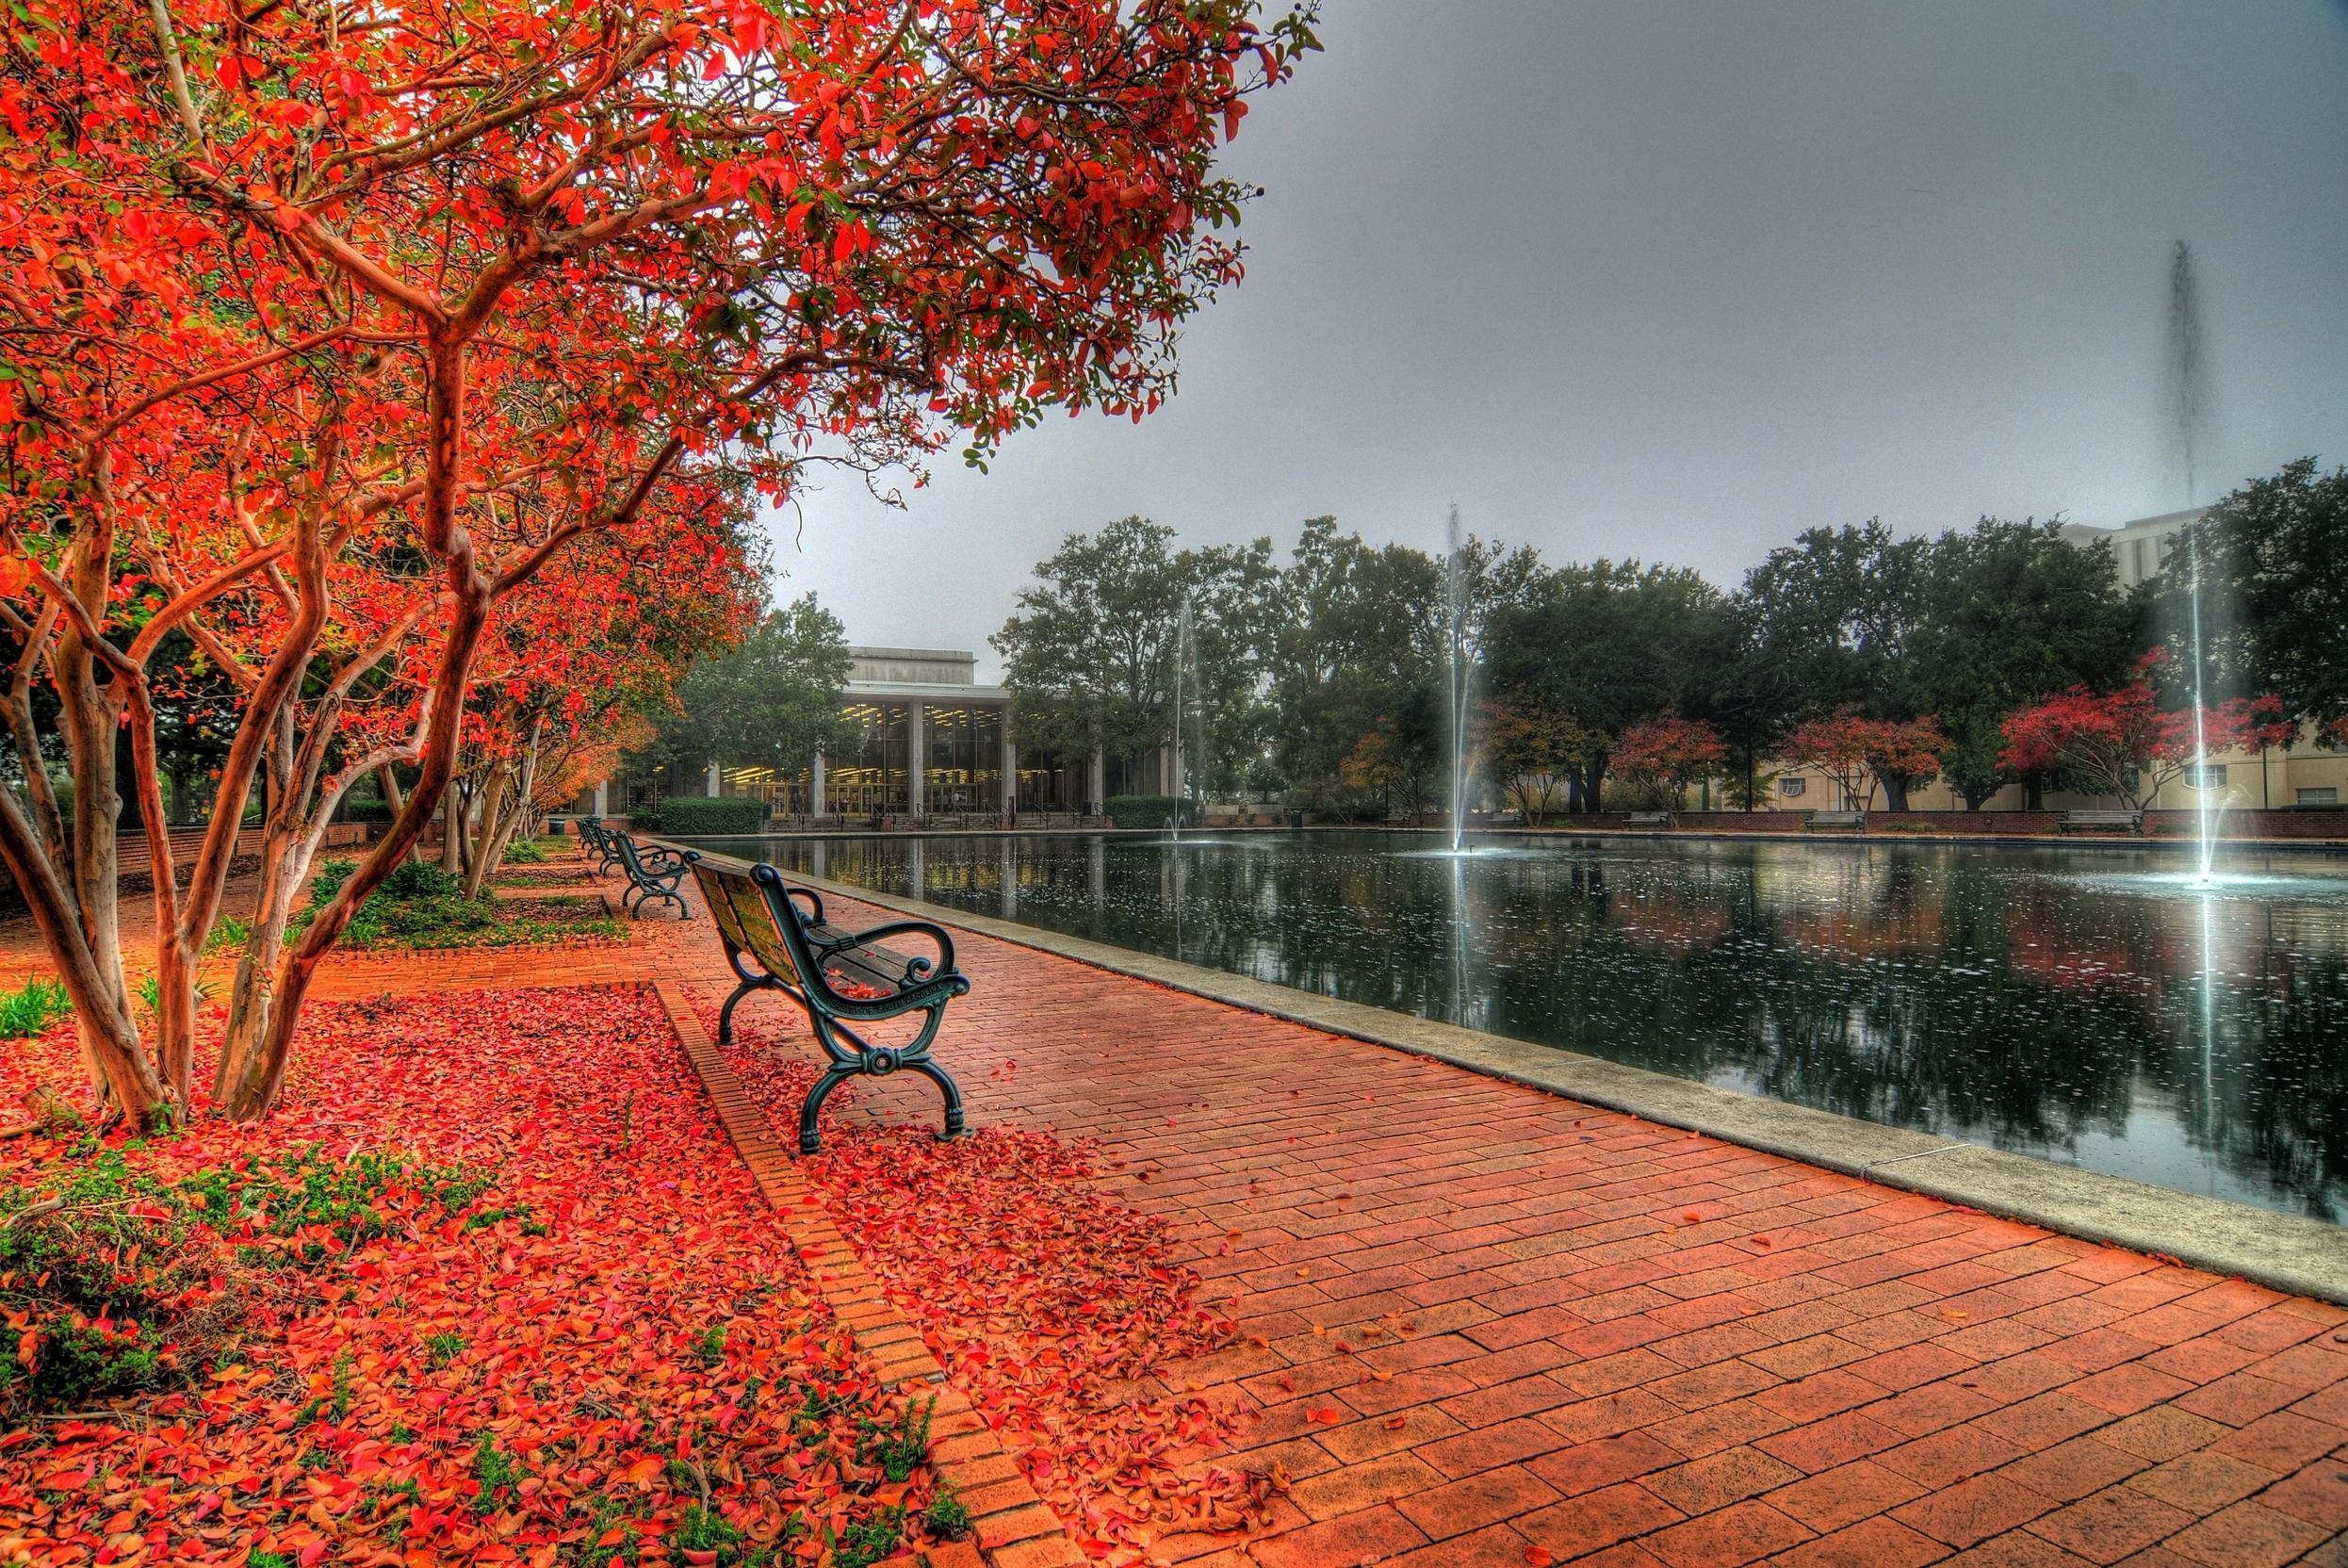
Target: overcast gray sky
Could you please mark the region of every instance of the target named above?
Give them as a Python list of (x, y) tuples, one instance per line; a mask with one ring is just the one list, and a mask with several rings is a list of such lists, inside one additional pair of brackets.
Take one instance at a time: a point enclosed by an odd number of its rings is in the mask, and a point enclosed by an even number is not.
[(2202, 499), (2301, 454), (2348, 462), (2348, 8), (2337, 0), (1981, 0), (1929, 4), (1653, 0), (1326, 0), (1322, 54), (1251, 113), (1228, 166), (1269, 190), (1250, 210), (1248, 278), (1190, 328), (1180, 397), (1142, 426), (1090, 416), (1019, 435), (986, 477), (945, 454), (899, 512), (838, 478), (772, 522), (785, 596), (813, 588), (859, 643), (970, 647), (982, 655), (1032, 566), (1064, 535), (1138, 511), (1199, 543), (1293, 533), (1303, 517), (1329, 512), (1367, 537), (1438, 547), (1451, 500), (1476, 532), (1534, 544), (1553, 559), (1633, 556), (1696, 566), (1724, 586), (1801, 527), (1882, 517), (1901, 530), (1934, 532), (1989, 513), (2112, 524), (2185, 504), (2160, 398), (2169, 248), (2182, 237), (2198, 258), (2213, 399)]

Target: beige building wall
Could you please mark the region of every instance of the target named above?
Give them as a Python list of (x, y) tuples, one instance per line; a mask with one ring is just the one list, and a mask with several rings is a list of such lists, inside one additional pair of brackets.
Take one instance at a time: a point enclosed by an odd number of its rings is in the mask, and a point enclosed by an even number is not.
[[(2222, 809), (2253, 809), (2348, 805), (2348, 753), (2319, 744), (2311, 725), (2291, 748), (2213, 753), (2209, 760), (2211, 793)], [(1770, 804), (1779, 809), (1844, 809), (1837, 782), (1819, 769), (1782, 765), (1769, 792)], [(1937, 780), (1909, 792), (1910, 810), (1965, 810), (1964, 798), (1945, 781)], [(2168, 782), (2152, 804), (2155, 809), (2193, 809), (2202, 803), (2202, 793), (2189, 774)], [(2045, 810), (2112, 808), (2133, 803), (2069, 791), (2048, 790), (2042, 798)], [(2025, 809), (2025, 792), (2020, 784), (2010, 784), (1983, 804), (1986, 810)], [(1864, 798), (1869, 779), (1861, 784), (1860, 808), (1887, 809), (1883, 792), (1878, 785), (1871, 803)]]

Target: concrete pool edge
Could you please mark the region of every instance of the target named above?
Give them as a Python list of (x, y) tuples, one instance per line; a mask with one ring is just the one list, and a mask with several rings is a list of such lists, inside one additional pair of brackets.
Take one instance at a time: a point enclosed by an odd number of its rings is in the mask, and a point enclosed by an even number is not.
[(793, 872), (792, 878), (820, 890), (1229, 1004), (1747, 1147), (2098, 1242), (2105, 1242), (2296, 1294), (2348, 1305), (2348, 1231), (2321, 1220), (2276, 1213), (1734, 1091), (1613, 1062), (1310, 992), (922, 901)]

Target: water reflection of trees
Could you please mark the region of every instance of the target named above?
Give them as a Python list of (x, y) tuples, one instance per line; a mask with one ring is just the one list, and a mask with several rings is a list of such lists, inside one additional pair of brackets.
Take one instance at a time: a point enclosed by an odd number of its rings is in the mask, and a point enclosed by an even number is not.
[[(1068, 839), (954, 840), (837, 841), (829, 847), (829, 875), (880, 889), (908, 891), (918, 858), (921, 897), (1401, 1011), (1437, 1017), (1896, 1125), (2071, 1156), (2091, 1137), (2131, 1138), (2131, 1153), (2187, 1171), (2210, 1158), (2236, 1181), (2326, 1214), (2348, 1194), (2348, 946), (2340, 907), (2243, 903), (2221, 909), (2212, 1030), (2202, 1027), (2202, 935), (2193, 901), (2113, 895), (2027, 854), (1888, 846), (1731, 844), (1658, 848), (1591, 845), (1570, 857), (1501, 858), (1467, 866), (1393, 856), (1384, 841), (1348, 835), (1219, 850)], [(2186, 1147), (2160, 1152), (2157, 1126), (2130, 1114), (2147, 1096), (2164, 1102)]]

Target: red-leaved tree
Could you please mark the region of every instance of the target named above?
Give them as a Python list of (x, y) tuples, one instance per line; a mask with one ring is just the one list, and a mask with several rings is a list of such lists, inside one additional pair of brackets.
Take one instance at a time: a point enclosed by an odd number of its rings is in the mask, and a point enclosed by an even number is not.
[(2080, 687), (2012, 714), (2003, 721), (2000, 766), (2019, 773), (2058, 771), (2072, 775), (2095, 793), (2117, 798), (2139, 810), (2151, 808), (2165, 786), (2211, 754), (2288, 744), (2297, 732), (2276, 697), (2235, 698), (2202, 710), (2198, 730), (2193, 708), (2162, 708), (2156, 681), (2169, 662), (2165, 650), (2154, 649), (2138, 662), (2133, 679), (2114, 692), (2100, 694)]
[(1674, 713), (1626, 726), (1611, 753), (1614, 771), (1675, 808), (1688, 789), (1698, 781), (1716, 773), (1729, 757), (1726, 743), (1710, 725), (1682, 717)]
[[(394, 762), (417, 776), (387, 835), (270, 966), (267, 1013), (223, 1087), (229, 1115), (260, 1116), (275, 1097), (310, 978), (360, 904), (415, 844), (456, 769), (477, 656), (489, 629), (574, 541), (677, 516), (693, 486), (742, 482), (778, 498), (815, 462), (872, 468), (928, 452), (960, 431), (974, 460), (1053, 404), (1141, 416), (1170, 385), (1177, 326), (1241, 270), (1227, 227), (1243, 195), (1213, 164), (1254, 85), (1280, 78), (1313, 40), (1306, 16), (1256, 24), (1254, 0), (970, 0), (947, 5), (840, 0), (782, 13), (750, 0), (498, 0), (379, 8), (204, 0), (54, 0), (19, 20), (0, 79), (0, 404), (9, 435), (0, 493), (0, 598), (15, 670), (8, 718), (25, 791), (0, 790), (0, 853), (70, 993), (93, 1079), (136, 1125), (190, 1105), (195, 958), (214, 926), (255, 778), (269, 779), (264, 877), (281, 877), (351, 780)], [(242, 712), (184, 892), (157, 784), (153, 665), (178, 634), (234, 682)], [(115, 890), (120, 776), (128, 776), (156, 890), (158, 1021), (152, 1053), (128, 1001)], [(59, 712), (54, 744), (33, 721), (36, 690)]]
[(1883, 788), (1889, 810), (1907, 810), (1909, 792), (1937, 776), (1949, 744), (1932, 716), (1907, 721), (1872, 719), (1846, 709), (1835, 713), (1815, 717), (1793, 727), (1783, 743), (1780, 754), (1787, 760), (1818, 768), (1835, 780), (1845, 808), (1871, 808), (1877, 786)]

